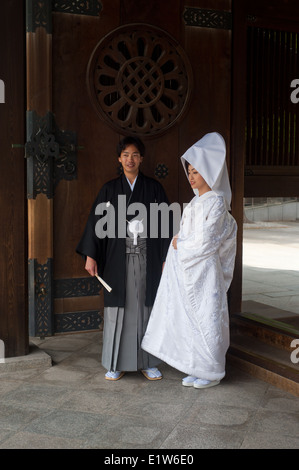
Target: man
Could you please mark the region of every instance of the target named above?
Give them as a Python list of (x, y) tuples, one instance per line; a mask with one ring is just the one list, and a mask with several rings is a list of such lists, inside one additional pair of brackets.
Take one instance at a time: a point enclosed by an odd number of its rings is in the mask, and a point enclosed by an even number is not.
[[(126, 371), (140, 371), (150, 380), (159, 380), (163, 376), (156, 366), (161, 361), (141, 349), (140, 345), (145, 332), (160, 279), (163, 265), (172, 235), (172, 227), (169, 223), (169, 236), (162, 239), (160, 222), (156, 220), (152, 221), (150, 215), (150, 204), (169, 203), (161, 183), (144, 175), (139, 170), (144, 157), (145, 149), (140, 139), (133, 137), (126, 137), (120, 141), (117, 150), (118, 157), (123, 169), (123, 175), (106, 183), (101, 189), (92, 207), (84, 233), (77, 247), (77, 252), (86, 257), (85, 269), (93, 276), (99, 274), (112, 289), (112, 292), (104, 291), (104, 322), (102, 364), (108, 371), (104, 377), (108, 380), (119, 380)], [(153, 232), (157, 236), (149, 237), (153, 223), (157, 225), (157, 230)], [(135, 216), (132, 209), (137, 208), (140, 217)], [(133, 218), (137, 221), (138, 229), (134, 230)], [(139, 232), (146, 226), (146, 234)], [(131, 223), (127, 233), (127, 222)]]

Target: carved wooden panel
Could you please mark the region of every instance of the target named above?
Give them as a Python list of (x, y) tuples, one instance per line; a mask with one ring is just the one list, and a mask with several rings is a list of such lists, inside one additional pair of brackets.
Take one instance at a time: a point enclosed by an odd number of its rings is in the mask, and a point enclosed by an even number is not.
[(95, 48), (91, 56), (87, 73), (87, 78), (90, 98), (95, 109), (100, 117), (117, 131), (126, 134), (137, 134), (141, 136), (155, 136), (166, 131), (178, 121), (186, 110), (190, 97), (192, 86), (192, 73), (188, 58), (180, 45), (167, 33), (151, 25), (139, 24), (130, 24), (116, 29), (101, 40)]
[(98, 16), (103, 8), (101, 1), (97, 0), (82, 0), (78, 1), (68, 0), (62, 0), (58, 1), (54, 0), (52, 2), (52, 7), (53, 11), (72, 14), (92, 16)]
[(199, 8), (185, 7), (183, 18), (187, 26), (192, 26), (221, 29), (231, 29), (232, 25), (232, 17), (231, 12), (225, 11), (206, 9)]

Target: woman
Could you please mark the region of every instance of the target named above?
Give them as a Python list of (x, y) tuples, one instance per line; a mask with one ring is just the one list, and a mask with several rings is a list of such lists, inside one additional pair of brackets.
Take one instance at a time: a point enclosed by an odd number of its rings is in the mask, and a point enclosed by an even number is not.
[(148, 325), (141, 347), (175, 368), (189, 375), (182, 380), (183, 385), (198, 388), (210, 387), (218, 384), (225, 375), (225, 357), (229, 344), (229, 320), (226, 294), (232, 279), (236, 248), (236, 222), (228, 211), (230, 207), (231, 193), (225, 159), (226, 151), (224, 139), (217, 133), (209, 133), (188, 150), (181, 158), (185, 170), (191, 186), (196, 195), (186, 207), (183, 213), (179, 233), (173, 240), (169, 250), (156, 298)]
[(150, 380), (160, 380), (163, 374), (156, 368), (160, 361), (140, 348), (140, 344), (145, 331), (155, 297), (171, 237), (167, 238), (150, 238), (136, 231), (134, 238), (127, 231), (127, 222), (135, 218), (130, 209), (139, 204), (145, 209), (146, 215), (143, 224), (147, 226), (147, 233), (150, 233), (150, 203), (168, 203), (164, 190), (159, 182), (142, 174), (140, 168), (144, 155), (144, 145), (140, 139), (133, 137), (126, 137), (120, 141), (117, 149), (118, 159), (123, 169), (123, 175), (106, 183), (101, 189), (92, 207), (84, 233), (77, 247), (77, 252), (86, 258), (85, 268), (92, 276), (99, 274), (112, 289), (112, 292), (104, 291), (104, 320), (102, 364), (107, 370), (105, 377), (108, 380), (118, 380), (123, 376), (125, 371), (141, 371)]

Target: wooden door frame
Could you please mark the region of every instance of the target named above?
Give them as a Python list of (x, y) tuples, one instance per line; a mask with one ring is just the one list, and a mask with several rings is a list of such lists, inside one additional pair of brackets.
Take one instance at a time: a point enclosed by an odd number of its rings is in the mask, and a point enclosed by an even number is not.
[(27, 291), (27, 268), (26, 263), (27, 245), (26, 220), (27, 222), (25, 191), (25, 164), (23, 147), (25, 136), (25, 118), (24, 114), (25, 98), (25, 60), (24, 56), (25, 40), (25, 11), (23, 3), (18, 0), (13, 0), (2, 3), (0, 26), (1, 55), (0, 72), (0, 77), (4, 86), (4, 97), (2, 96), (0, 107), (1, 137), (1, 176), (0, 180), (1, 190), (1, 196), (0, 211), (2, 223), (1, 233), (0, 276), (1, 287), (0, 310), (0, 364), (3, 359), (27, 355), (29, 351), (28, 324)]
[(42, 337), (53, 334), (53, 303), (52, 296), (53, 274), (53, 160), (50, 149), (49, 142), (53, 145), (52, 88), (52, 5), (51, 1), (38, 2), (34, 0), (26, 0), (26, 30), (27, 74), (27, 111), (26, 115), (27, 127), (27, 132), (25, 149), (27, 161), (28, 234), (28, 279), (29, 301), (29, 335)]
[(236, 2), (233, 2), (232, 8), (233, 14), (232, 41), (232, 99), (231, 132), (231, 175), (230, 173), (232, 188), (232, 213), (238, 224), (237, 243), (237, 252), (235, 266), (234, 276), (229, 293), (230, 314), (237, 314), (241, 312), (242, 298), (243, 241), (243, 207), (244, 187), (245, 147), (246, 98), (246, 54), (243, 53), (246, 51), (246, 9), (236, 9)]
[(49, 0), (26, 0), (26, 25), (27, 79), (27, 132), (25, 150), (27, 162), (28, 234), (28, 274), (29, 308), (29, 335), (42, 337), (53, 335), (55, 330), (54, 319), (54, 283), (53, 274), (54, 214), (53, 210), (55, 186), (60, 179), (72, 180), (76, 177), (77, 141), (75, 132), (60, 130), (56, 125), (52, 107), (52, 12), (57, 11), (75, 14), (90, 14), (97, 15), (100, 8), (100, 3), (96, 2), (87, 3), (84, 11), (84, 6), (65, 3), (61, 6), (55, 4)]

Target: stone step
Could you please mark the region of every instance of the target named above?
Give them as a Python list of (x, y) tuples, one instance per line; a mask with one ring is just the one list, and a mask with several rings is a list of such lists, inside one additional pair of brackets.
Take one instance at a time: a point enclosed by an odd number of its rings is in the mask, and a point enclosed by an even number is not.
[(291, 352), (293, 351), (292, 343), (295, 339), (299, 338), (299, 334), (297, 333), (291, 328), (274, 320), (265, 319), (257, 316), (248, 316), (243, 314), (241, 315), (234, 315), (231, 319), (230, 323), (231, 329), (231, 335), (238, 334), (257, 338), (261, 341), (270, 345), (274, 345), (278, 348)]
[(299, 353), (296, 354), (296, 348), (290, 346), (294, 338), (292, 334), (274, 331), (273, 328), (263, 325), (253, 324), (246, 319), (238, 318), (231, 321), (231, 338), (230, 347), (227, 356), (228, 361), (256, 377), (291, 393), (299, 397), (299, 362), (298, 364)]
[(29, 369), (37, 368), (42, 369), (46, 369), (52, 366), (52, 359), (47, 353), (40, 349), (35, 345), (30, 343), (29, 348), (29, 354), (25, 356), (21, 356), (8, 358), (4, 358), (0, 360), (0, 377), (2, 373), (7, 373), (19, 371), (23, 371)]

